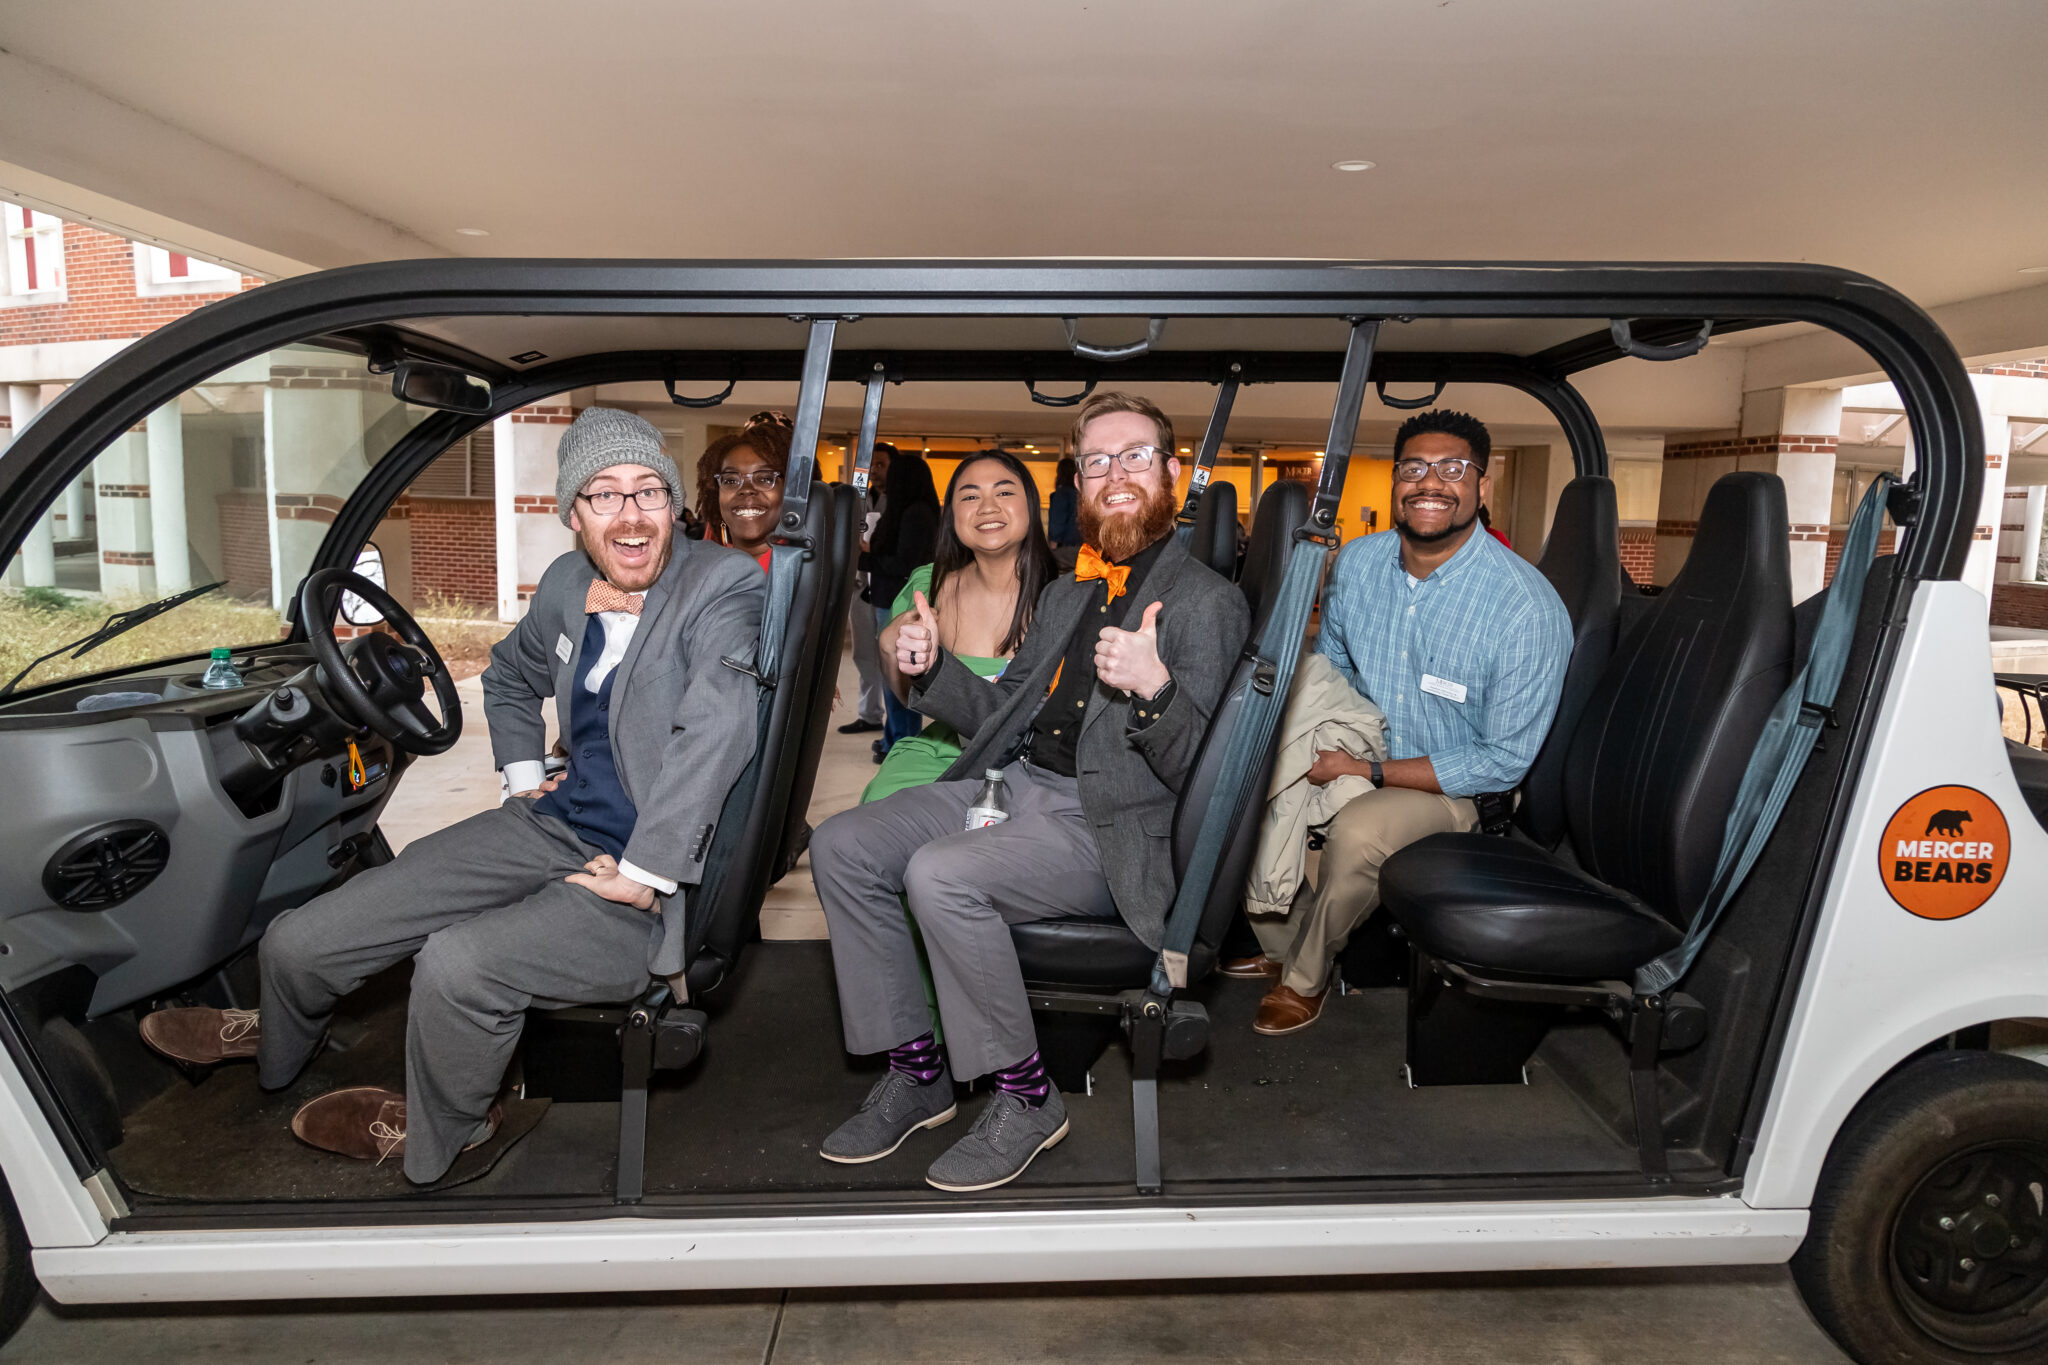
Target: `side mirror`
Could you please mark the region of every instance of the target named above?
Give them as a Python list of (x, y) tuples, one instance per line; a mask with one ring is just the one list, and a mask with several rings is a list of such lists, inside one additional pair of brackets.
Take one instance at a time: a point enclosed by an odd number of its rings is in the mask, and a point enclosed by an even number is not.
[(455, 367), (432, 362), (406, 361), (395, 367), (391, 392), (400, 400), (413, 405), (471, 415), (484, 415), (490, 411), (492, 390), (488, 382)]
[[(356, 594), (343, 592), (339, 604), (339, 614), (346, 623), (353, 626), (372, 626), (385, 620), (380, 612)], [(387, 587), (384, 563), (380, 547), (369, 541), (360, 551), (352, 567), (354, 572), (381, 588)]]

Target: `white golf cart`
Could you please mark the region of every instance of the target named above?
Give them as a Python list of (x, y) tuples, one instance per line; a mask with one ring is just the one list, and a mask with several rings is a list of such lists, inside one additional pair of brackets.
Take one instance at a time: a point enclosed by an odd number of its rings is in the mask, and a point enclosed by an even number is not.
[[(63, 394), (0, 455), (0, 546), (10, 554), (88, 464), (135, 458), (140, 428), (177, 414), (180, 458), (144, 461), (153, 479), (180, 479), (196, 589), (124, 613), (0, 691), (0, 1172), (6, 1177), (0, 1327), (12, 1329), (40, 1287), (62, 1303), (1791, 1262), (1814, 1314), (1858, 1360), (2048, 1360), (2048, 1073), (2013, 1043), (2048, 1014), (2048, 759), (2003, 739), (1989, 675), (1985, 600), (1957, 580), (1979, 516), (1984, 434), (1960, 360), (1924, 314), (1877, 282), (1821, 267), (1192, 262), (794, 264), (468, 261), (363, 266), (278, 283), (214, 304), (135, 343)], [(867, 1081), (841, 1049), (826, 946), (758, 941), (761, 899), (798, 849), (841, 649), (855, 539), (852, 491), (813, 476), (828, 390), (864, 396), (860, 480), (889, 385), (1016, 384), (1054, 404), (1095, 386), (1216, 386), (1181, 534), (1245, 591), (1259, 623), (1170, 832), (1184, 884), (1161, 948), (1105, 923), (1019, 926), (1016, 943), (1075, 1132), (1017, 1182), (979, 1197), (937, 1196), (915, 1160), (835, 1167), (813, 1151)], [(739, 382), (789, 384), (797, 431), (771, 576), (754, 765), (729, 802), (691, 912), (689, 989), (530, 1017), (515, 1099), (499, 1136), (429, 1189), (297, 1145), (285, 1121), (305, 1095), (340, 1083), (396, 1083), (404, 1025), (404, 970), (366, 982), (298, 1086), (270, 1095), (243, 1066), (184, 1072), (140, 1046), (137, 1019), (167, 1004), (253, 1007), (253, 952), (271, 918), (391, 855), (377, 821), (412, 763), (455, 745), (461, 693), (407, 603), (409, 486), (492, 423), (594, 385), (657, 385), (692, 407)], [(1370, 387), (1504, 384), (1546, 409), (1574, 456), (1541, 563), (1571, 611), (1578, 646), (1553, 734), (1501, 829), (1426, 841), (1389, 862), (1377, 952), (1313, 1031), (1276, 1040), (1249, 1031), (1259, 987), (1211, 971), (1232, 933), (1278, 717), (1337, 525), (1349, 454)], [(1684, 570), (1655, 596), (1626, 581), (1601, 430), (1571, 376), (1627, 357), (1682, 364), (1716, 334), (1780, 323), (1820, 324), (1862, 347), (1898, 389), (1914, 434), (1912, 477), (1871, 493), (1827, 592), (1793, 604), (1784, 491), (1773, 474), (1733, 472), (1707, 495)], [(1319, 479), (1267, 489), (1240, 557), (1233, 487), (1210, 476), (1242, 385), (1334, 397)], [(160, 617), (161, 656), (105, 667), (93, 651)], [(201, 686), (211, 645), (230, 645), (240, 687)], [(382, 614), (386, 629), (337, 630), (344, 594)], [(374, 536), (386, 582), (349, 572)], [(1872, 556), (1887, 516), (1896, 553)]]

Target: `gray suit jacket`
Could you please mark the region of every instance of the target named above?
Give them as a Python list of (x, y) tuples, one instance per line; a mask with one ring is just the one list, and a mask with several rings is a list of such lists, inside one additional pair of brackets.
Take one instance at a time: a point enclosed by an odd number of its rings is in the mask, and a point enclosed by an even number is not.
[[(626, 859), (685, 886), (697, 884), (724, 800), (754, 751), (757, 684), (752, 677), (720, 662), (725, 658), (753, 667), (768, 577), (751, 557), (728, 547), (676, 535), (669, 564), (644, 599), (641, 620), (614, 677), (609, 729), (614, 763), (637, 813)], [(492, 651), (492, 662), (481, 677), (496, 765), (543, 758), (546, 744), (542, 700), (556, 696), (559, 708), (579, 704), (591, 695), (580, 687), (587, 589), (600, 575), (580, 548), (556, 559), (543, 574), (523, 619)], [(661, 927), (650, 948), (651, 963), (666, 939), (684, 942), (684, 896), (661, 897)]]
[[(1176, 801), (1250, 629), (1250, 612), (1240, 590), (1169, 542), (1142, 582), (1133, 583), (1125, 626), (1134, 627), (1151, 601), (1163, 603), (1158, 621), (1160, 657), (1178, 687), (1170, 705), (1149, 727), (1132, 732), (1130, 695), (1098, 683), (1075, 750), (1079, 793), (1116, 906), (1127, 924), (1148, 947), (1158, 948), (1177, 885), (1170, 842)], [(1051, 686), (1055, 672), (1094, 592), (1070, 573), (1048, 584), (1040, 595), (1028, 634), (999, 681), (991, 685), (942, 650), (911, 699), (917, 710), (956, 729), (965, 740), (963, 753), (943, 779), (973, 777), (1014, 757)]]

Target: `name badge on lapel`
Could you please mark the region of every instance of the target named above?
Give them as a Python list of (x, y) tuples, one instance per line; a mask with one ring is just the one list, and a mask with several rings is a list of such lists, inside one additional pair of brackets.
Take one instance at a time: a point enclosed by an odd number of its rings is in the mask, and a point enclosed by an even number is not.
[(559, 634), (554, 651), (559, 660), (565, 664), (569, 662), (572, 656), (573, 650), (572, 644), (566, 634)]
[(1467, 690), (1465, 685), (1447, 680), (1425, 673), (1421, 678), (1420, 685), (1422, 691), (1462, 704), (1467, 700)]

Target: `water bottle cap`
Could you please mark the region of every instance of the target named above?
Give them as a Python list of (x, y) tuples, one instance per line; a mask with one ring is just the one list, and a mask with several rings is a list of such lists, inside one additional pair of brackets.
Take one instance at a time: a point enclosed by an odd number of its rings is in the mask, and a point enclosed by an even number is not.
[(231, 658), (231, 649), (228, 647), (213, 647), (210, 653), (210, 657), (215, 660), (225, 660)]
[(984, 775), (986, 780), (997, 781), (1002, 779), (1002, 770), (995, 768), (987, 768)]

